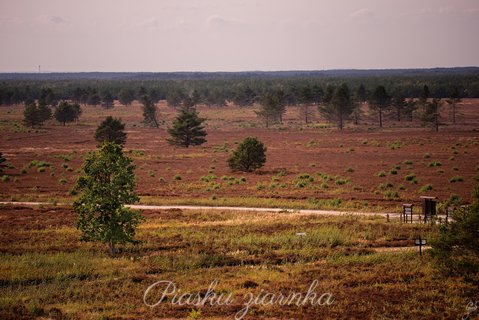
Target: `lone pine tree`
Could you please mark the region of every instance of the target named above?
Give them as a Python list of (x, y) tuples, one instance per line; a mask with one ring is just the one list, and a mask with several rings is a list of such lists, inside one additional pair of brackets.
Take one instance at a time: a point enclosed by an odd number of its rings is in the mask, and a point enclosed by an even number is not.
[(207, 120), (204, 118), (200, 118), (196, 110), (191, 110), (187, 108), (182, 108), (177, 116), (173, 122), (172, 127), (168, 128), (167, 130), (171, 137), (171, 138), (167, 140), (169, 144), (188, 148), (190, 146), (200, 145), (206, 142), (205, 138), (207, 134), (204, 128), (203, 123)]
[(262, 167), (266, 161), (266, 156), (265, 154), (267, 149), (262, 142), (257, 139), (252, 137), (248, 137), (239, 145), (228, 160), (228, 164), (231, 169), (235, 171), (239, 171), (248, 172), (258, 169)]

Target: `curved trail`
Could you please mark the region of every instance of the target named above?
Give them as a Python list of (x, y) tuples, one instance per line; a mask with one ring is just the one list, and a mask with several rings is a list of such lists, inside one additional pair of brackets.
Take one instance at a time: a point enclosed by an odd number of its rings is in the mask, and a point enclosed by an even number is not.
[[(270, 208), (258, 207), (242, 207), (220, 206), (209, 206), (169, 205), (165, 206), (157, 205), (140, 205), (128, 205), (126, 206), (133, 209), (148, 210), (169, 210), (173, 209), (188, 210), (210, 210), (233, 211), (271, 212), (284, 213), (314, 214), (323, 215), (332, 215), (336, 216), (343, 215), (376, 216), (388, 217), (388, 214), (390, 218), (399, 218), (400, 214), (398, 213), (365, 212), (342, 211), (326, 210), (293, 209)], [(51, 203), (45, 202), (0, 202), (2, 204), (24, 205), (29, 206), (52, 205)], [(60, 203), (56, 205), (72, 205), (65, 203)]]

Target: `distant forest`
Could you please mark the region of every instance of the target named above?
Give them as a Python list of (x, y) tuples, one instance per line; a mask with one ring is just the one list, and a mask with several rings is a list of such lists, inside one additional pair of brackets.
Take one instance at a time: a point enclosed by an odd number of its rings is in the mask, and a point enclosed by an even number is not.
[(293, 105), (301, 101), (301, 93), (306, 88), (311, 91), (314, 102), (318, 103), (329, 86), (338, 86), (344, 83), (355, 93), (359, 87), (364, 87), (368, 95), (378, 86), (384, 86), (389, 94), (410, 98), (415, 98), (420, 96), (424, 86), (428, 86), (431, 98), (447, 98), (454, 92), (460, 92), (461, 98), (479, 98), (479, 67), (459, 68), (409, 69), (372, 70), (283, 71), (267, 72), (223, 72), (125, 73), (96, 72), (80, 73), (0, 73), (0, 105), (7, 105), (23, 103), (42, 98), (52, 105), (61, 100), (69, 100), (84, 104), (97, 105), (113, 100), (117, 100), (126, 105), (145, 96), (149, 96), (153, 101), (166, 100), (170, 106), (179, 106), (185, 98), (193, 96), (197, 102), (212, 106), (224, 106), (228, 101), (240, 106), (247, 106), (257, 102), (260, 97), (270, 92), (281, 90), (284, 94), (288, 104)]

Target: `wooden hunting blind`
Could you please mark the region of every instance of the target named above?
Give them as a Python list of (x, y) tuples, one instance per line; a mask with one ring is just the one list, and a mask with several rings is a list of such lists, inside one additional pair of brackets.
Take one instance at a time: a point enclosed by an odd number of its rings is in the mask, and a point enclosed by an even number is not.
[(423, 201), (423, 218), (425, 223), (429, 221), (431, 221), (431, 223), (434, 223), (434, 220), (437, 213), (436, 212), (436, 207), (437, 197), (420, 196), (422, 197), (420, 197)]

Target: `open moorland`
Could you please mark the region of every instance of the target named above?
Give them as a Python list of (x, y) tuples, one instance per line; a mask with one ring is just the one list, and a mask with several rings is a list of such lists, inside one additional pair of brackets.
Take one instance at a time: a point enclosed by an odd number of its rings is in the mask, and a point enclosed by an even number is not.
[[(419, 236), (430, 239), (434, 232), (429, 224), (402, 224), (379, 217), (342, 216), (334, 217), (293, 213), (280, 213), (196, 211), (143, 211), (146, 219), (138, 231), (139, 246), (126, 246), (116, 259), (108, 256), (103, 245), (79, 242), (80, 232), (73, 227), (76, 217), (70, 207), (50, 206), (31, 208), (22, 206), (2, 205), (0, 212), (0, 318), (5, 319), (175, 319), (232, 319), (243, 310), (251, 295), (257, 300), (246, 313), (245, 319), (436, 319), (440, 318), (457, 319), (466, 313), (466, 305), (477, 296), (477, 288), (454, 277), (445, 278), (439, 275), (429, 255), (420, 256), (412, 240)], [(213, 291), (217, 294), (232, 295), (231, 304), (202, 306), (173, 304), (173, 294), (155, 308), (146, 306), (143, 299), (146, 288), (159, 281), (172, 281), (176, 286), (179, 294), (186, 293), (206, 295), (210, 284), (215, 280), (219, 281)], [(306, 294), (313, 283), (317, 283), (313, 290), (317, 295), (330, 294), (332, 303), (319, 305), (310, 303), (282, 305), (268, 303), (274, 295)], [(145, 297), (148, 304), (154, 304), (162, 294), (165, 286), (159, 286)]]
[[(142, 126), (142, 113), (140, 104), (136, 102), (127, 107), (118, 104), (112, 109), (104, 109), (98, 106), (83, 106), (83, 113), (79, 121), (65, 126), (50, 121), (41, 129), (29, 129), (21, 125), (23, 109), (21, 105), (0, 107), (0, 148), (9, 165), (0, 184), (0, 200), (69, 202), (73, 199), (69, 192), (75, 182), (85, 154), (96, 147), (94, 132), (99, 123), (108, 115), (121, 118), (126, 124), (127, 138), (126, 151), (135, 161), (139, 195), (144, 204), (194, 204), (321, 209), (343, 209), (361, 211), (382, 211), (397, 212), (402, 203), (420, 204), (419, 195), (437, 196), (443, 202), (456, 195), (465, 203), (470, 202), (470, 195), (479, 166), (479, 99), (465, 99), (459, 104), (460, 116), (456, 125), (449, 125), (447, 108), (443, 112), (444, 124), (437, 133), (417, 122), (386, 120), (384, 128), (378, 129), (375, 114), (369, 114), (366, 106), (359, 125), (350, 125), (342, 132), (318, 117), (308, 126), (301, 121), (296, 107), (288, 107), (283, 125), (266, 128), (256, 115), (254, 107), (241, 108), (230, 105), (224, 108), (198, 107), (199, 115), (207, 118), (207, 143), (197, 147), (179, 148), (168, 145), (166, 129), (176, 115), (176, 109), (170, 107), (163, 101), (158, 104), (162, 124), (159, 130)], [(226, 159), (238, 143), (248, 136), (258, 137), (268, 148), (266, 165), (256, 173), (234, 173), (227, 167)]]

